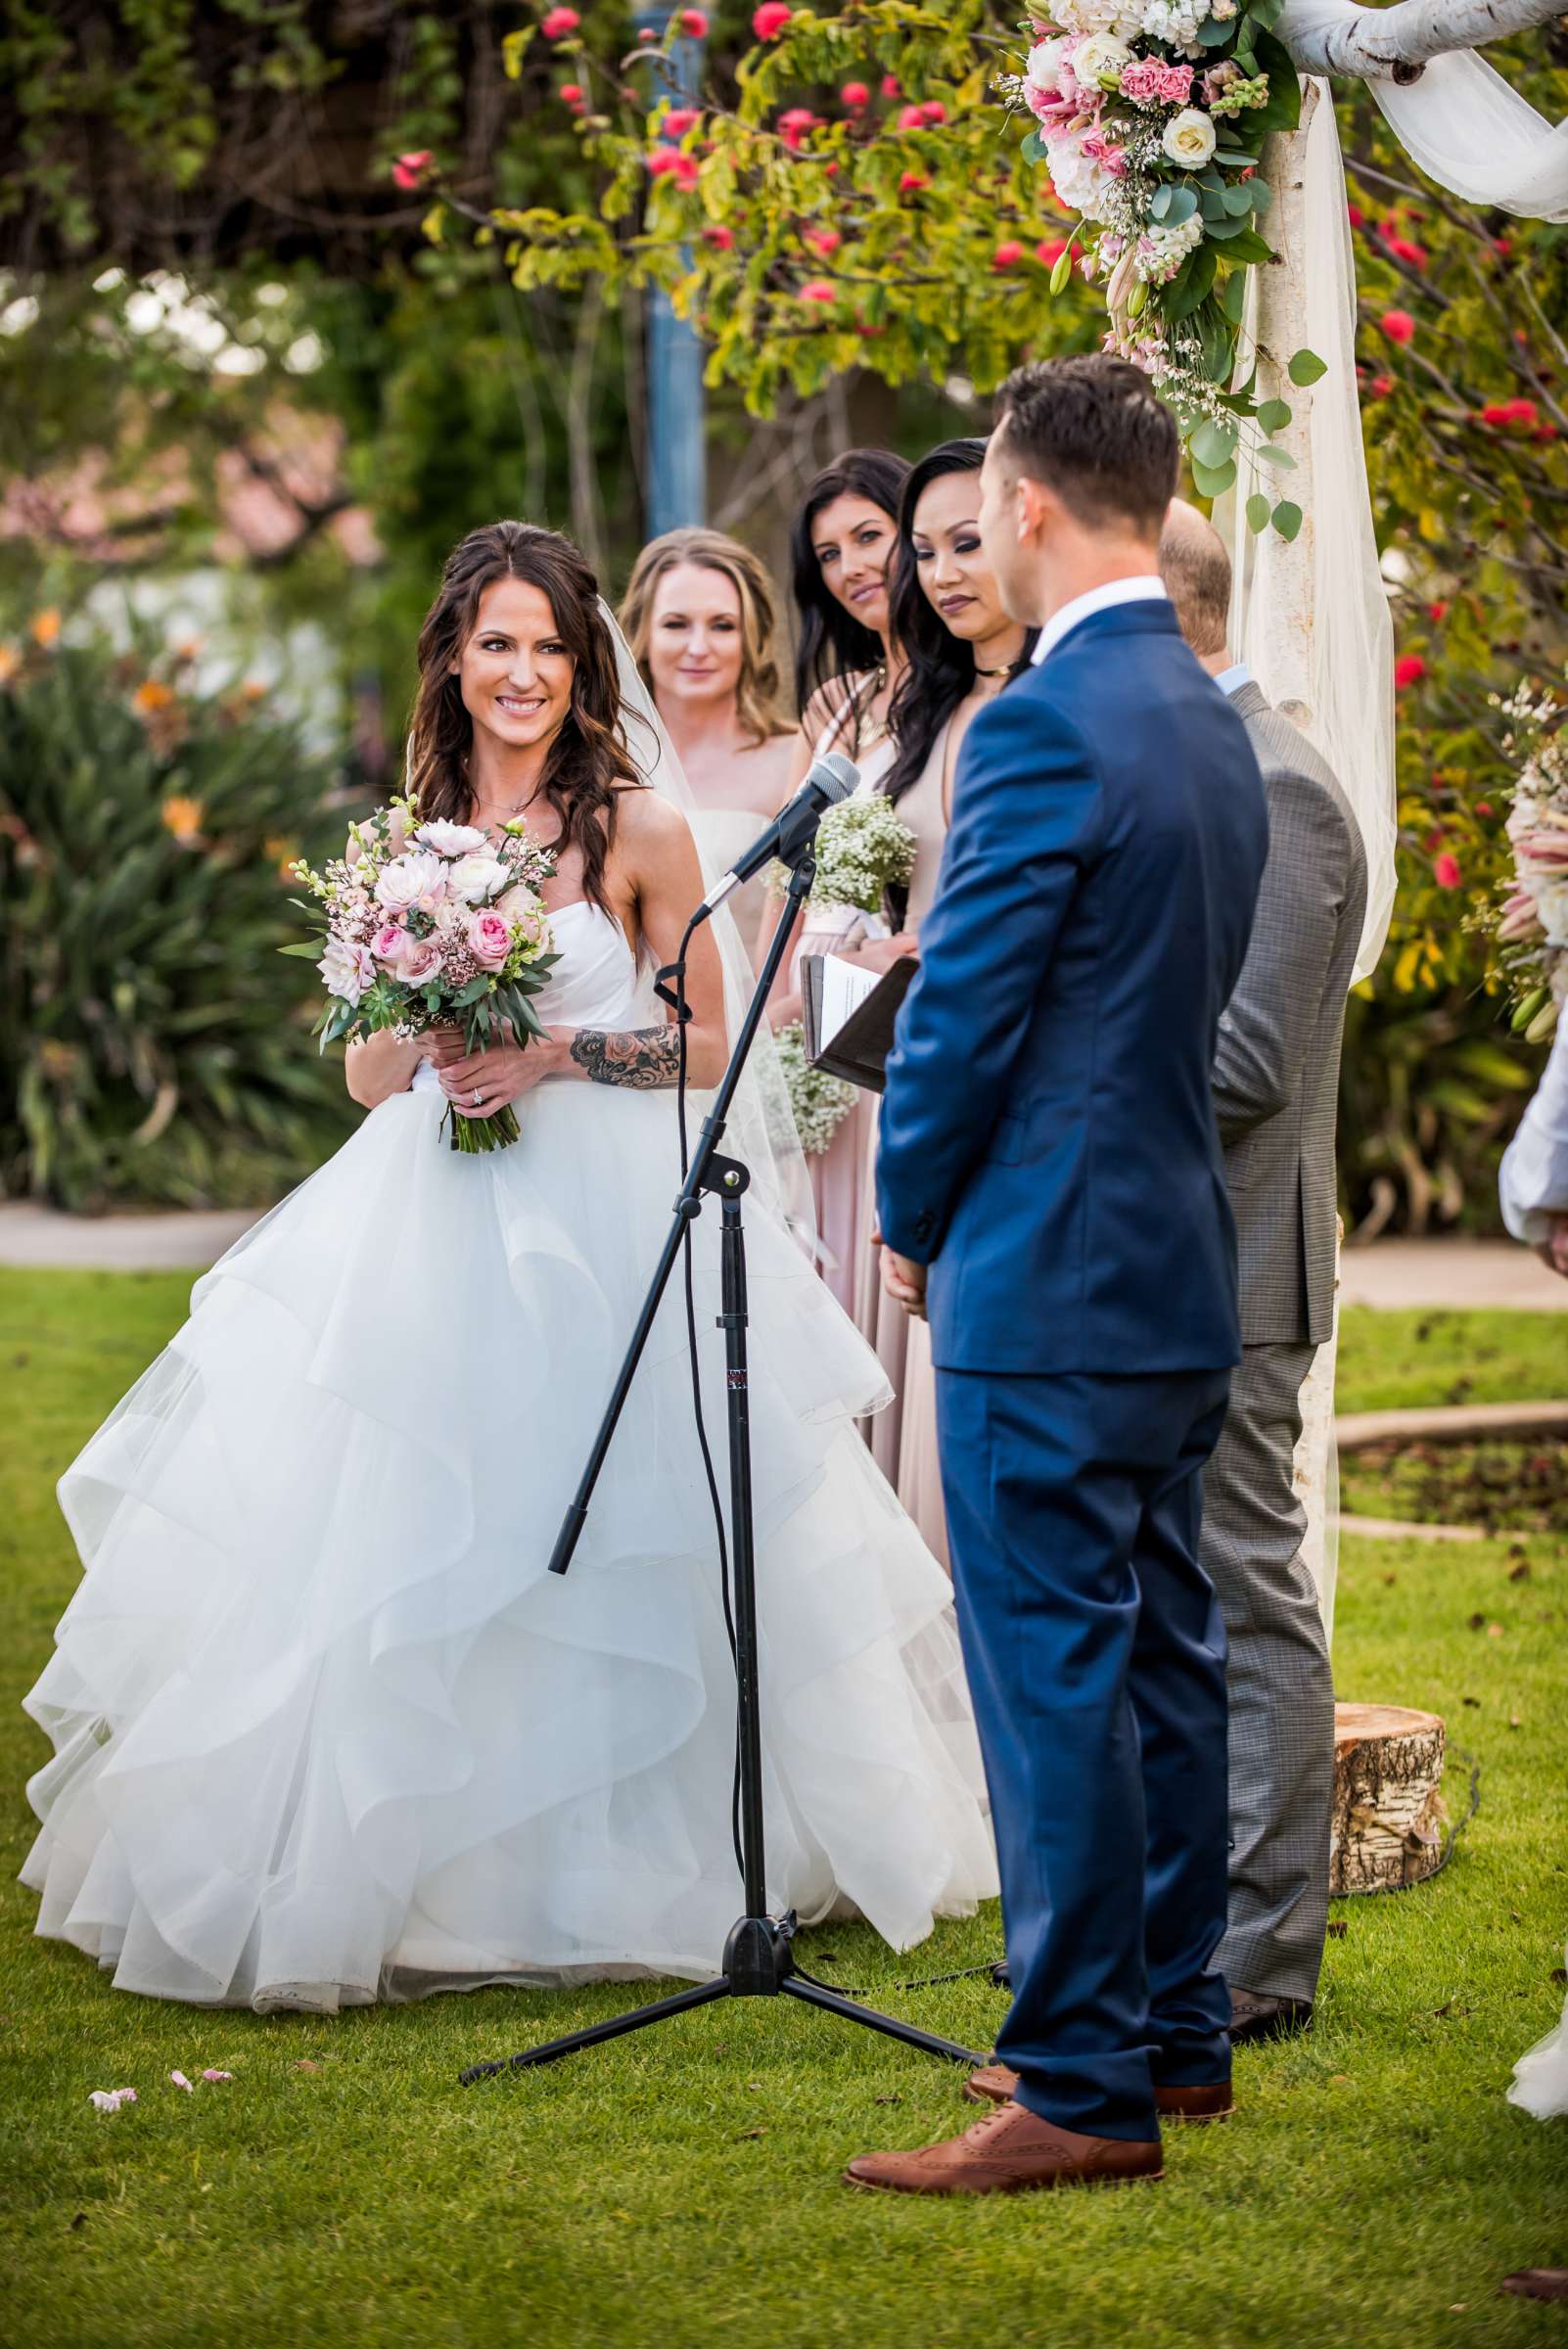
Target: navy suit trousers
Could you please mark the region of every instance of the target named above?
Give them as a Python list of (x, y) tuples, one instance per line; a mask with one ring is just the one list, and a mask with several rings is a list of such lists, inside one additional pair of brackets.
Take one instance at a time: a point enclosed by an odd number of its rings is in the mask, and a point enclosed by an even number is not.
[(1224, 1629), (1215, 1591), (1198, 1562), (1202, 1471), (1224, 1418), (1230, 1372), (1005, 1374), (938, 1370), (939, 1434), (959, 1624), (998, 1841), (1012, 2004), (995, 2052), (1020, 2074), (1019, 2100), (1042, 2117), (1085, 2134), (1148, 2141), (1158, 2137), (1153, 2085), (1215, 2083), (1229, 2076), (1229, 1994), (1211, 1964), (1226, 1924), (1227, 1783)]

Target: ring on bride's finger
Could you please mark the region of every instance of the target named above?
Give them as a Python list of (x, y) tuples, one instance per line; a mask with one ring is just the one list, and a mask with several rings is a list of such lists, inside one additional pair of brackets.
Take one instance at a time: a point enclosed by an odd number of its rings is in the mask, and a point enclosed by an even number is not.
[(472, 1092), (472, 1101), (477, 1106), (482, 1105), (483, 1097), (481, 1088), (475, 1087)]

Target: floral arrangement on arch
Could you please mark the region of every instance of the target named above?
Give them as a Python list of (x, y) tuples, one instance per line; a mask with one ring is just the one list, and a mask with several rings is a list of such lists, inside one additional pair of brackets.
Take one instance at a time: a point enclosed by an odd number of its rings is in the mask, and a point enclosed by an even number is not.
[[(1023, 151), (1045, 167), (1057, 198), (1080, 216), (1052, 272), (1052, 291), (1060, 292), (1075, 265), (1103, 287), (1109, 318), (1105, 346), (1139, 363), (1177, 414), (1198, 488), (1210, 497), (1234, 487), (1243, 459), (1258, 484), (1246, 500), (1249, 524), (1293, 539), (1302, 524), (1300, 507), (1264, 489), (1261, 466), (1287, 473), (1295, 460), (1268, 438), (1291, 421), (1288, 402), (1256, 397), (1256, 365), (1236, 382), (1248, 270), (1273, 258), (1265, 227), (1272, 196), (1259, 163), (1267, 135), (1295, 128), (1300, 116), (1300, 83), (1290, 56), (1269, 30), (1284, 0), (1054, 0), (1051, 19), (1034, 23), (1035, 41), (1021, 71), (1001, 78), (1001, 94), (1036, 117)], [(1326, 372), (1317, 355), (1302, 349), (1287, 362), (1290, 381), (1305, 389)]]
[(1496, 934), (1513, 998), (1512, 1029), (1534, 1043), (1550, 1037), (1568, 990), (1568, 698), (1522, 684), (1499, 708), (1509, 729), (1502, 738), (1503, 753), (1519, 766), (1506, 829), (1516, 857), (1513, 886), (1497, 919)]

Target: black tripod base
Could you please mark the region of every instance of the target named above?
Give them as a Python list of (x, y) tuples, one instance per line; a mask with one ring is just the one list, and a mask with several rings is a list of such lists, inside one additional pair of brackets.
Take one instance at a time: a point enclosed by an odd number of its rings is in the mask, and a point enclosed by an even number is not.
[(508, 2072), (548, 2063), (597, 2044), (611, 2041), (722, 1999), (790, 1995), (811, 2005), (926, 2052), (974, 2069), (990, 2059), (956, 2043), (926, 2032), (801, 1976), (794, 1967), (790, 1932), (768, 1917), (745, 1917), (733, 1927), (726, 1942), (720, 1974), (708, 1982), (500, 2060), (474, 2065), (459, 2076), (465, 2086)]

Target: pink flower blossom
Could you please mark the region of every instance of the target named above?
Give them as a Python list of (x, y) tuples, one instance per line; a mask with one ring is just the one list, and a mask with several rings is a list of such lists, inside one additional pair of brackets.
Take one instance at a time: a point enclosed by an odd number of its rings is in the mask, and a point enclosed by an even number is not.
[(1166, 102), (1181, 106), (1186, 105), (1191, 95), (1193, 69), (1189, 64), (1169, 64), (1164, 67), (1160, 95)]
[(576, 30), (580, 23), (580, 17), (577, 11), (568, 6), (558, 6), (550, 9), (541, 21), (540, 30), (544, 38), (553, 41), (561, 40)]
[(1130, 168), (1125, 150), (1103, 130), (1095, 129), (1085, 133), (1082, 141), (1082, 152), (1085, 159), (1098, 163), (1114, 177), (1124, 177)]
[(408, 987), (420, 989), (440, 978), (442, 967), (442, 955), (439, 941), (432, 937), (411, 941), (401, 960), (398, 975)]
[(1119, 84), (1121, 95), (1136, 105), (1151, 106), (1159, 102), (1162, 93), (1163, 68), (1160, 61), (1152, 58), (1138, 59), (1123, 69)]
[(679, 11), (679, 21), (682, 31), (688, 37), (694, 39), (706, 39), (710, 26), (708, 15), (704, 11), (694, 8), (687, 8)]
[(376, 960), (386, 963), (396, 962), (401, 956), (408, 940), (408, 933), (399, 923), (386, 922), (375, 934), (370, 942), (369, 950)]
[(467, 925), (467, 940), (470, 950), (480, 967), (488, 971), (499, 970), (506, 960), (511, 948), (511, 938), (507, 923), (494, 910), (486, 910), (472, 916)]
[(417, 151), (404, 154), (395, 160), (392, 172), (394, 183), (400, 190), (411, 191), (418, 188), (434, 159), (432, 151)]
[(752, 28), (755, 36), (760, 42), (775, 39), (784, 29), (791, 18), (792, 10), (780, 0), (764, 0), (764, 4), (757, 8), (752, 19)]
[(1462, 879), (1461, 870), (1456, 858), (1450, 852), (1445, 852), (1434, 858), (1433, 875), (1439, 887), (1450, 890), (1459, 887)]

